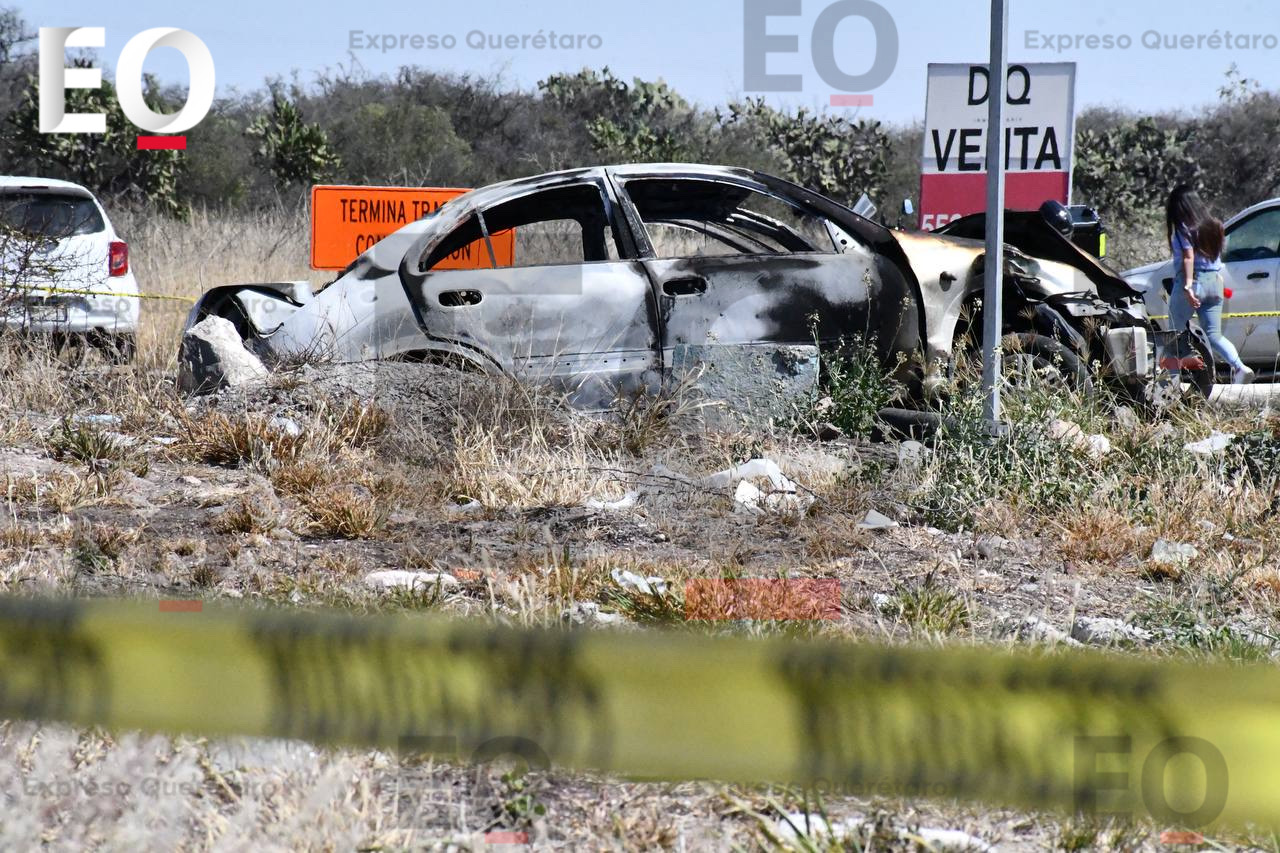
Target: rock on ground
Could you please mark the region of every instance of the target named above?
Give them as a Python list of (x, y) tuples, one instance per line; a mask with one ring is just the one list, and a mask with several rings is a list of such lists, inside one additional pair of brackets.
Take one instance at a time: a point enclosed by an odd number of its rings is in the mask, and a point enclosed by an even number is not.
[(257, 356), (245, 348), (234, 326), (230, 321), (220, 317), (207, 317), (186, 331), (182, 338), (179, 361), (178, 386), (185, 393), (204, 393), (223, 387), (238, 387), (265, 380), (269, 372)]

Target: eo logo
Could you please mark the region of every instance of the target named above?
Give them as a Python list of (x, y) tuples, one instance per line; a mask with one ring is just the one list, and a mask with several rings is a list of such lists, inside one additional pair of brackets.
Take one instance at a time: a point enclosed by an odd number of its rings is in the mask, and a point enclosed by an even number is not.
[[(212, 57), (205, 43), (192, 33), (177, 28), (159, 27), (140, 32), (125, 44), (118, 60), (116, 86), (119, 104), (126, 117), (137, 127), (158, 134), (175, 134), (193, 127), (206, 116), (212, 104), (215, 88), (215, 72)], [(39, 29), (39, 130), (44, 133), (106, 133), (106, 119), (103, 113), (66, 113), (65, 91), (70, 88), (97, 89), (102, 85), (101, 68), (69, 68), (64, 65), (67, 47), (105, 47), (105, 27), (43, 28)], [(190, 83), (186, 102), (176, 114), (163, 114), (152, 111), (145, 101), (142, 89), (142, 67), (147, 55), (156, 47), (171, 47), (182, 53), (188, 64)], [(138, 136), (137, 149), (186, 149), (186, 137), (171, 136)]]
[[(824, 8), (815, 21), (810, 38), (810, 50), (814, 68), (826, 85), (845, 93), (866, 93), (887, 81), (896, 67), (899, 51), (898, 31), (892, 15), (881, 5), (873, 0), (837, 0)], [(803, 90), (803, 76), (799, 74), (768, 74), (766, 67), (768, 53), (799, 53), (799, 36), (793, 35), (769, 34), (767, 18), (772, 17), (796, 17), (802, 13), (802, 0), (744, 0), (744, 89), (748, 91), (797, 92)], [(871, 25), (875, 38), (874, 61), (868, 70), (860, 74), (848, 74), (837, 61), (835, 53), (836, 30), (841, 23), (852, 18), (862, 19)], [(830, 100), (832, 106), (870, 106), (874, 102), (871, 94), (832, 94)]]

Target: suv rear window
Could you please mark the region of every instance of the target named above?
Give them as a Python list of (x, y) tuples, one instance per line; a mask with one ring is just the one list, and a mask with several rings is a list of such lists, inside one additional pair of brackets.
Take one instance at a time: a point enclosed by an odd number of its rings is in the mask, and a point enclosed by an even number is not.
[(93, 200), (81, 196), (53, 193), (0, 193), (0, 223), (7, 228), (26, 234), (57, 238), (95, 233), (104, 230), (105, 224)]

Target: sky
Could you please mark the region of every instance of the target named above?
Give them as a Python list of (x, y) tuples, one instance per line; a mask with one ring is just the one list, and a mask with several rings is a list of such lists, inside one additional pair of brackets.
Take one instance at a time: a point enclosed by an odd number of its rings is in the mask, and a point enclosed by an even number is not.
[[(769, 36), (796, 36), (798, 50), (767, 56), (768, 75), (801, 75), (801, 91), (763, 92), (745, 89), (744, 64), (744, 0), (654, 0), (597, 3), (573, 0), (388, 3), (381, 0), (321, 0), (283, 5), (234, 1), (180, 4), (169, 0), (61, 0), (56, 4), (19, 0), (17, 7), (31, 26), (105, 26), (107, 46), (98, 52), (98, 63), (110, 71), (127, 39), (147, 28), (165, 26), (187, 29), (206, 42), (214, 59), (219, 94), (258, 89), (269, 76), (311, 82), (319, 71), (357, 66), (372, 74), (392, 73), (403, 64), (456, 73), (500, 74), (513, 85), (532, 90), (548, 74), (607, 66), (620, 78), (662, 79), (693, 102), (712, 107), (746, 95), (762, 95), (774, 105), (832, 109), (848, 116), (900, 123), (923, 119), (928, 62), (983, 62), (988, 56), (990, 4), (985, 0), (877, 0), (891, 16), (899, 51), (887, 80), (870, 91), (871, 105), (830, 108), (830, 95), (842, 92), (820, 77), (810, 51), (819, 14), (839, 0), (750, 0), (745, 2), (801, 7), (799, 16), (774, 15), (763, 22)], [(1077, 106), (1110, 106), (1155, 111), (1195, 107), (1215, 100), (1230, 65), (1267, 86), (1280, 85), (1280, 18), (1274, 0), (1238, 0), (1213, 4), (1181, 0), (1009, 0), (1009, 59), (1015, 62), (1077, 62)], [(828, 31), (837, 64), (845, 74), (864, 75), (894, 35), (852, 15)], [(143, 68), (167, 82), (186, 82), (186, 61), (170, 47), (152, 51)], [(490, 48), (489, 38), (528, 37), (523, 46)], [(555, 33), (561, 45), (538, 49), (534, 37)], [(1191, 46), (1165, 47), (1165, 39), (1191, 36)], [(1230, 33), (1233, 45), (1213, 47), (1212, 36)], [(368, 33), (379, 36), (378, 48), (367, 47)], [(1128, 48), (1104, 46), (1108, 37)], [(840, 0), (853, 6), (870, 0)], [(575, 46), (562, 46), (567, 33)]]

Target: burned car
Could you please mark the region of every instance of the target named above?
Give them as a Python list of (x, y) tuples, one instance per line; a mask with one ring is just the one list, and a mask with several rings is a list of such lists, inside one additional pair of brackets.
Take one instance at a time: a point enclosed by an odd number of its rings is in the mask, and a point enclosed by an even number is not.
[[(872, 348), (917, 399), (948, 379), (960, 327), (982, 289), (982, 244), (969, 238), (892, 231), (819, 194), (776, 177), (745, 169), (684, 164), (642, 164), (579, 169), (514, 180), (471, 191), (391, 235), (360, 255), (337, 279), (313, 294), (305, 283), (256, 283), (218, 287), (205, 294), (188, 317), (188, 328), (208, 316), (224, 316), (267, 364), (303, 359), (347, 361), (410, 359), (446, 362), (548, 380), (565, 388), (580, 407), (606, 407), (621, 394), (655, 391), (693, 365), (705, 369), (761, 351), (776, 362), (778, 351), (811, 347), (820, 351), (853, 341)], [(1020, 335), (1018, 346), (1070, 371), (1097, 355), (1124, 382), (1141, 383), (1147, 372), (1146, 320), (1141, 298), (1048, 227), (1032, 253), (1009, 250), (1004, 284), (1015, 309), (1006, 313), (1007, 332)], [(494, 247), (514, 232), (514, 257)]]

